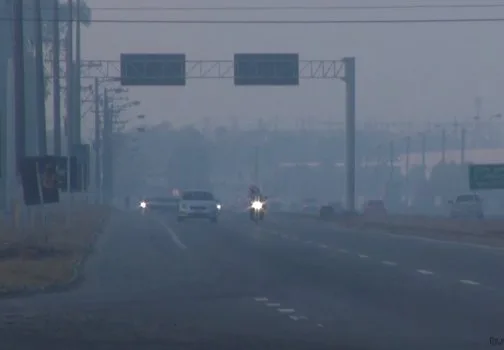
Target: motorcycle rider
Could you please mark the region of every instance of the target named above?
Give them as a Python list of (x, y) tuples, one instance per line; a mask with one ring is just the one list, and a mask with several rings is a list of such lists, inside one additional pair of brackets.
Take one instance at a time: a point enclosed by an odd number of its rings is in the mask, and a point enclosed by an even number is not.
[(249, 186), (249, 199), (251, 202), (258, 199), (262, 201), (262, 197), (261, 192), (258, 186), (254, 185), (250, 185), (252, 186)]

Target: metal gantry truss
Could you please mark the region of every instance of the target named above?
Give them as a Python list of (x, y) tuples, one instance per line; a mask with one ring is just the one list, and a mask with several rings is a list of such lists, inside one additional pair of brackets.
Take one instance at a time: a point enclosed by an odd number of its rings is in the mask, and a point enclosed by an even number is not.
[[(235, 64), (233, 60), (187, 60), (185, 65), (186, 67), (186, 79), (234, 79), (234, 66)], [(341, 60), (299, 60), (299, 79), (344, 79), (344, 62)], [(110, 81), (120, 81), (121, 69), (120, 61), (116, 60), (82, 60), (81, 73), (83, 79), (98, 78)], [(53, 75), (51, 69), (52, 65), (47, 65), (48, 69), (47, 73), (50, 78)], [(65, 72), (63, 68), (60, 74), (62, 80), (65, 76)], [(149, 76), (149, 72), (146, 72), (145, 76)], [(60, 67), (64, 67), (63, 63)], [(159, 77), (161, 79), (166, 77)]]
[[(355, 210), (355, 58), (347, 57), (340, 60), (298, 60), (298, 80), (316, 79), (327, 80), (343, 80), (346, 85), (346, 100), (345, 104), (346, 114), (346, 163), (346, 198), (347, 208), (351, 211)], [(235, 70), (235, 61), (231, 60), (185, 60), (185, 79), (235, 79)], [(112, 82), (121, 82), (121, 64), (120, 60), (82, 60), (80, 69), (81, 73), (81, 79), (97, 78), (101, 81)], [(135, 75), (152, 79), (168, 80), (181, 77), (174, 77), (173, 69), (157, 68), (158, 62), (145, 62), (146, 64), (136, 66)], [(278, 78), (285, 79), (285, 72), (275, 71), (265, 74), (273, 79)], [(60, 77), (65, 78), (65, 72), (60, 72)], [(156, 65), (156, 74), (151, 71)], [(54, 75), (49, 71), (49, 76)]]

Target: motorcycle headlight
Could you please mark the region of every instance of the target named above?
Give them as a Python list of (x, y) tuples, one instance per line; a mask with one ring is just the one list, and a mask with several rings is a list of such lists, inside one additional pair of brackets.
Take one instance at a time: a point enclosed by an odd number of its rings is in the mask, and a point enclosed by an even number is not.
[(263, 203), (259, 201), (255, 201), (253, 202), (251, 207), (256, 210), (258, 210), (262, 209), (263, 205)]

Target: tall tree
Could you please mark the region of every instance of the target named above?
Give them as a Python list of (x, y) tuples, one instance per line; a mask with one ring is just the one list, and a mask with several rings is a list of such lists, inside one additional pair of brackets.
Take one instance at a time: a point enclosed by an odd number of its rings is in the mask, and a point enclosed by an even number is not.
[[(52, 8), (51, 6), (44, 6), (42, 10), (42, 17), (44, 21), (43, 28), (43, 34), (44, 42), (47, 48), (50, 48), (52, 44), (53, 34), (53, 29), (51, 22), (54, 18)], [(68, 29), (67, 23), (69, 15), (69, 9), (68, 4), (65, 0), (65, 2), (60, 2), (59, 24), (60, 32), (60, 37), (63, 42), (65, 40)], [(80, 19), (82, 24), (87, 27), (90, 26), (92, 18), (92, 12), (84, 0), (81, 0), (80, 5)], [(73, 1), (73, 9), (72, 13), (73, 17), (73, 21), (77, 19), (77, 6), (76, 1)]]

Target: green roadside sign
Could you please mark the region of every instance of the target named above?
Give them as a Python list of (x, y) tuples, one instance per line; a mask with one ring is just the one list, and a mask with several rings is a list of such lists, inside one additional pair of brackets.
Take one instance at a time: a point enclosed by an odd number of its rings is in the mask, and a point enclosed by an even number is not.
[(469, 182), (470, 190), (493, 190), (504, 189), (504, 164), (475, 164), (469, 166)]

